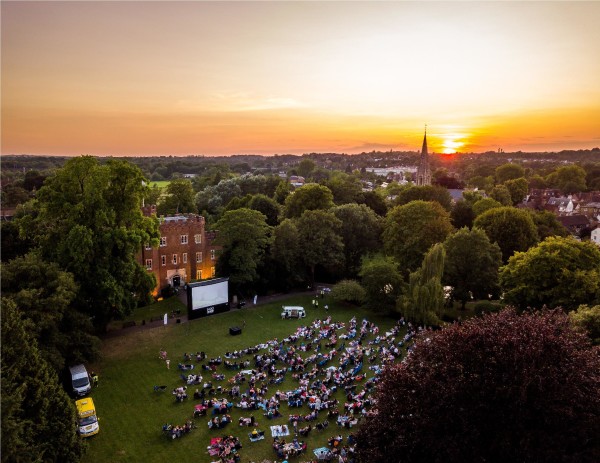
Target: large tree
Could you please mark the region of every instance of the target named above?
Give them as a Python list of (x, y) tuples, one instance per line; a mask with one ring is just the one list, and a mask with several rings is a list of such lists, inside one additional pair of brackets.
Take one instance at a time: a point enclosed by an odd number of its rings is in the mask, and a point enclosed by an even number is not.
[(465, 200), (458, 200), (454, 205), (451, 211), (451, 220), (454, 227), (458, 229), (464, 227), (471, 228), (475, 218), (475, 214), (473, 208), (473, 204)]
[(493, 199), (497, 201), (504, 206), (512, 206), (513, 202), (510, 191), (509, 191), (508, 187), (503, 184), (501, 185), (497, 185), (492, 188), (489, 193), (489, 196)]
[(302, 259), (310, 274), (311, 280), (311, 286), (314, 286), (315, 268), (319, 266), (331, 271), (344, 264), (343, 241), (339, 234), (342, 224), (340, 220), (331, 212), (320, 210), (308, 210), (298, 219), (296, 223), (298, 231)]
[(387, 215), (383, 233), (383, 239), (386, 253), (394, 257), (399, 264), (402, 271), (417, 269), (425, 254), (433, 244), (443, 241), (453, 230), (448, 212), (437, 202), (413, 201), (405, 205), (393, 208)]
[(381, 194), (376, 191), (367, 191), (363, 193), (362, 202), (375, 212), (378, 215), (382, 217), (386, 215), (388, 208), (385, 200), (382, 194)]
[(556, 215), (549, 211), (535, 211), (527, 209), (531, 216), (536, 227), (540, 241), (541, 241), (550, 236), (568, 236), (569, 234), (568, 230), (559, 222)]
[(308, 158), (303, 158), (299, 163), (296, 169), (298, 173), (298, 175), (308, 178), (315, 169), (316, 165), (314, 161)]
[(361, 279), (361, 284), (365, 291), (366, 295), (365, 300), (368, 307), (373, 310), (379, 312), (392, 312), (395, 307), (396, 300), (402, 291), (403, 283), (402, 276), (398, 269), (397, 263), (392, 258), (378, 254), (371, 257), (367, 257), (363, 258), (359, 275)]
[(334, 172), (329, 180), (324, 183), (331, 191), (333, 195), (333, 202), (338, 205), (358, 202), (362, 201), (363, 196), (362, 191), (362, 185), (358, 179), (353, 176), (340, 172)]
[(500, 166), (495, 169), (495, 177), (498, 184), (502, 184), (507, 181), (524, 177), (525, 173), (525, 169), (519, 164), (508, 163)]
[(424, 186), (410, 186), (402, 190), (398, 195), (395, 202), (396, 205), (402, 205), (407, 204), (412, 201), (420, 200), (425, 201), (437, 201), (446, 211), (450, 211), (452, 206), (452, 198), (448, 191), (445, 187), (437, 185), (426, 185)]
[(264, 214), (266, 217), (267, 224), (271, 226), (275, 226), (279, 223), (280, 208), (277, 202), (269, 197), (263, 194), (257, 194), (252, 196), (249, 202), (247, 207), (251, 209), (256, 210)]
[(523, 201), (527, 195), (529, 187), (526, 179), (522, 177), (517, 179), (512, 179), (505, 182), (504, 185), (508, 190), (510, 194), (511, 200), (513, 205), (517, 205)]
[(491, 209), (503, 207), (502, 204), (494, 199), (487, 197), (489, 198), (483, 198), (476, 201), (473, 205), (473, 212), (476, 217)]
[(282, 269), (277, 276), (279, 281), (283, 282), (285, 287), (290, 287), (304, 281), (306, 276), (305, 272), (301, 271), (304, 267), (302, 260), (302, 250), (300, 246), (300, 236), (296, 225), (296, 221), (291, 219), (284, 219), (278, 226), (274, 228), (271, 249), (271, 259)]
[(56, 263), (43, 261), (38, 255), (31, 253), (2, 265), (2, 277), (1, 282), (2, 296), (13, 301), (20, 310), (24, 317), (31, 321), (31, 334), (37, 341), (44, 359), (58, 372), (62, 371), (66, 364), (80, 363), (94, 359), (99, 353), (99, 339), (87, 333), (93, 331), (89, 318), (73, 309), (72, 304), (78, 289), (72, 274), (62, 271)]
[(286, 199), (291, 193), (292, 187), (290, 183), (286, 180), (280, 180), (274, 191), (273, 198), (278, 204), (283, 205)]
[(584, 304), (579, 306), (577, 310), (569, 313), (569, 318), (572, 324), (586, 333), (591, 338), (593, 345), (600, 345), (600, 305), (590, 306)]
[(600, 393), (600, 358), (598, 348), (591, 348), (585, 336), (572, 330), (567, 317), (560, 311), (518, 315), (512, 309), (449, 326), (437, 332), (425, 332), (418, 338), (413, 351), (404, 362), (385, 369), (378, 387), (374, 412), (364, 419), (357, 436), (359, 461), (363, 463), (444, 461), (459, 462), (596, 462), (600, 451)]
[(523, 308), (530, 306), (539, 307), (546, 305), (552, 307), (560, 306), (570, 310), (576, 309), (580, 304), (594, 305), (600, 303), (600, 248), (591, 242), (582, 242), (570, 237), (550, 237), (526, 252), (516, 253), (500, 271), (500, 283), (504, 293), (504, 298), (507, 302)]
[(443, 283), (452, 287), (452, 298), (461, 302), (463, 310), (466, 303), (472, 296), (479, 299), (486, 298), (488, 294), (496, 293), (499, 287), (498, 282), (498, 269), (501, 264), (501, 251), (497, 244), (491, 242), (483, 230), (475, 228), (471, 230), (462, 228), (445, 240), (444, 245), (446, 252)]
[(441, 243), (436, 243), (425, 256), (420, 268), (409, 275), (409, 281), (404, 293), (397, 301), (397, 306), (400, 312), (410, 321), (422, 325), (440, 326), (441, 318), (445, 301), (443, 287), (441, 282), (444, 270), (445, 250)]
[(586, 182), (586, 170), (577, 165), (560, 166), (557, 170), (546, 177), (547, 182), (552, 186), (560, 189), (565, 194), (570, 194), (585, 191), (587, 187)]
[(286, 198), (285, 203), (285, 216), (288, 218), (297, 218), (301, 216), (304, 211), (317, 210), (328, 210), (334, 206), (333, 199), (333, 195), (330, 189), (325, 186), (317, 184), (308, 184), (299, 188)]
[(25, 254), (30, 250), (33, 244), (29, 238), (20, 233), (20, 228), (17, 221), (2, 221), (0, 224), (0, 238), (1, 242), (0, 246), (1, 252), (1, 261), (6, 262)]
[(342, 223), (339, 233), (342, 238), (344, 245), (345, 264), (346, 276), (355, 276), (361, 265), (361, 259), (365, 254), (377, 252), (381, 249), (382, 245), (381, 241), (382, 223), (382, 219), (371, 209), (365, 205), (351, 204), (345, 204), (340, 206), (334, 207), (331, 211)]
[(484, 230), (491, 242), (496, 242), (499, 246), (502, 252), (502, 256), (504, 263), (516, 251), (525, 251), (538, 242), (538, 236), (536, 227), (529, 213), (525, 211), (511, 207), (500, 207), (491, 209), (477, 216), (474, 222), (474, 226)]
[(1, 318), (1, 406), (2, 410), (1, 431), (1, 461), (8, 463), (42, 462), (73, 463), (81, 461), (84, 450), (84, 444), (76, 433), (76, 413), (74, 403), (67, 395), (60, 383), (57, 374), (43, 358), (38, 349), (36, 340), (32, 334), (32, 322), (24, 320), (23, 315), (12, 301), (4, 299), (1, 302), (2, 311)]
[(165, 194), (158, 203), (157, 212), (162, 215), (197, 212), (195, 201), (195, 193), (190, 180), (181, 178), (170, 181), (166, 188)]
[(83, 156), (70, 160), (51, 177), (47, 179), (44, 186), (38, 191), (33, 213), (20, 220), (21, 232), (31, 236), (38, 247), (44, 260), (58, 263), (60, 268), (73, 274), (78, 287), (74, 304), (77, 309), (93, 317), (94, 325), (103, 331), (111, 319), (128, 314), (140, 303), (145, 303), (155, 285), (154, 277), (137, 262), (136, 256), (144, 243), (158, 244), (158, 219), (143, 216), (141, 210), (142, 199), (148, 188), (144, 183), (144, 178), (139, 168), (123, 160), (111, 160), (101, 166), (96, 158)]
[(217, 236), (215, 243), (224, 247), (217, 263), (218, 275), (228, 275), (232, 286), (234, 290), (247, 289), (259, 279), (258, 269), (259, 269), (271, 240), (271, 228), (266, 222), (266, 216), (260, 212), (245, 208), (225, 212), (223, 216), (215, 225)]

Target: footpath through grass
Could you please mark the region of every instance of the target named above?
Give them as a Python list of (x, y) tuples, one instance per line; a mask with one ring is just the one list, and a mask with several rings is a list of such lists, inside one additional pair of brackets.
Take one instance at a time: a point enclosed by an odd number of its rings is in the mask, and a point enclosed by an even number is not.
[[(355, 315), (359, 322), (365, 317), (379, 326), (382, 334), (396, 323), (394, 319), (375, 316), (360, 309), (332, 302), (328, 297), (320, 301), (318, 310), (311, 307), (312, 296), (306, 295), (255, 307), (250, 307), (179, 324), (170, 318), (168, 325), (138, 330), (128, 330), (126, 335), (108, 338), (103, 343), (103, 360), (90, 367), (99, 374), (99, 386), (92, 393), (100, 420), (100, 433), (89, 440), (87, 459), (96, 463), (129, 462), (211, 462), (219, 458), (209, 456), (206, 449), (211, 438), (227, 434), (239, 437), (243, 445), (240, 452), (242, 462), (278, 459), (272, 447), (270, 425), (287, 424), (289, 414), (309, 414), (309, 407), (289, 408), (287, 403), (281, 403), (280, 410), (283, 416), (270, 421), (262, 415), (262, 410), (245, 411), (235, 408), (231, 410), (232, 422), (222, 430), (208, 430), (208, 416), (194, 419), (197, 428), (181, 438), (173, 440), (166, 437), (161, 430), (163, 424), (181, 425), (193, 417), (195, 401), (192, 396), (196, 386), (188, 386), (189, 398), (182, 403), (177, 403), (170, 391), (185, 384), (176, 365), (183, 360), (183, 353), (206, 352), (208, 358), (222, 356), (226, 352), (250, 347), (274, 338), (282, 339), (294, 333), (297, 327), (327, 316), (323, 307), (326, 302), (333, 320), (347, 322)], [(300, 438), (308, 444), (307, 453), (290, 459), (298, 463), (314, 459), (313, 449), (327, 445), (327, 438), (340, 433), (346, 437), (349, 431), (337, 426), (333, 419), (328, 429), (320, 432), (313, 430), (307, 438)], [(247, 434), (253, 429), (237, 425), (240, 416), (248, 417), (252, 412), (259, 423), (258, 428), (265, 431), (265, 439), (255, 443), (250, 442)], [(280, 313), (281, 304), (305, 306), (308, 317), (300, 320), (281, 320)], [(298, 385), (289, 372), (281, 385), (269, 385), (268, 398), (278, 390), (284, 391), (295, 389)], [(227, 370), (222, 364), (216, 372), (225, 374), (227, 380), (220, 382), (212, 381), (215, 387), (220, 383), (225, 389), (232, 386), (227, 382), (237, 371)], [(244, 320), (246, 325), (241, 336), (229, 336), (229, 326), (243, 326)], [(159, 357), (160, 349), (165, 349), (171, 361), (170, 370)], [(201, 373), (205, 380), (212, 379), (194, 360), (196, 367), (191, 373)], [(345, 398), (342, 390), (337, 393), (341, 415)], [(167, 385), (167, 392), (154, 392), (153, 385)], [(374, 376), (366, 361), (363, 370), (370, 377)], [(326, 419), (326, 411), (321, 411), (317, 423)], [(340, 365), (335, 359), (327, 365)], [(293, 434), (286, 439), (291, 442)]]

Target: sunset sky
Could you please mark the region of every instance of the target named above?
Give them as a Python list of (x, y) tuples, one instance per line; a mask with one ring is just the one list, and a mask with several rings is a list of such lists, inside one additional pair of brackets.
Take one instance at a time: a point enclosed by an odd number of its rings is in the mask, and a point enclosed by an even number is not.
[(19, 2), (1, 1), (2, 154), (93, 155), (209, 155), (326, 152), (353, 153), (375, 150), (419, 150), (426, 123), (430, 150), (438, 152), (480, 152), (489, 150), (556, 151), (566, 149), (589, 149), (600, 145), (600, 2), (151, 2)]

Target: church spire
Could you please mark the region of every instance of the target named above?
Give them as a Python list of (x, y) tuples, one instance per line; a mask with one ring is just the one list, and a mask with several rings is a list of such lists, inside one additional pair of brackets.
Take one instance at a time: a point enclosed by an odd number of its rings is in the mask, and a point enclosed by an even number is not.
[(419, 165), (416, 174), (416, 184), (419, 186), (427, 185), (431, 185), (431, 173), (429, 164), (429, 160), (427, 142), (427, 135), (426, 133), (427, 125), (425, 125), (425, 130), (422, 148), (421, 152)]
[(426, 155), (428, 155), (427, 140), (427, 136), (426, 129), (427, 131), (427, 126), (425, 123), (425, 129), (423, 143), (422, 147), (421, 156)]

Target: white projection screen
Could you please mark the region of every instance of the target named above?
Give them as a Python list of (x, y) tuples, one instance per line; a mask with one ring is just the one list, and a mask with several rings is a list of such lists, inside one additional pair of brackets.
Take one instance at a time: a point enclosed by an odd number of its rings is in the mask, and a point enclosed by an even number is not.
[(229, 310), (228, 278), (217, 278), (189, 284), (187, 289), (188, 309), (188, 316), (191, 318), (201, 317)]
[(192, 288), (192, 310), (195, 310), (228, 302), (228, 280), (218, 282), (208, 285), (204, 285)]

